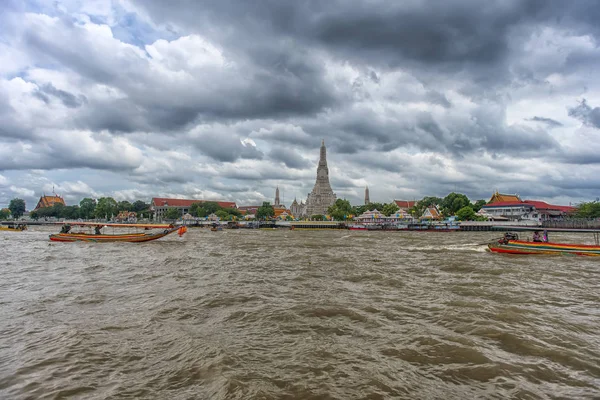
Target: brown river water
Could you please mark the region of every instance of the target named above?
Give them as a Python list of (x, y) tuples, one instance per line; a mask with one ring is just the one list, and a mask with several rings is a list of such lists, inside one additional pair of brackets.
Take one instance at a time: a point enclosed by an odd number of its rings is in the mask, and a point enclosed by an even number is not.
[[(501, 235), (494, 232), (435, 233), (407, 232), (228, 230), (217, 232), (191, 228), (182, 239), (174, 235), (153, 242), (138, 244), (49, 243), (49, 227), (34, 227), (25, 233), (0, 232), (0, 399), (388, 399), (503, 399), (600, 399), (600, 259), (562, 256), (513, 256), (488, 253), (481, 244)], [(571, 241), (590, 242), (584, 234), (561, 237)]]

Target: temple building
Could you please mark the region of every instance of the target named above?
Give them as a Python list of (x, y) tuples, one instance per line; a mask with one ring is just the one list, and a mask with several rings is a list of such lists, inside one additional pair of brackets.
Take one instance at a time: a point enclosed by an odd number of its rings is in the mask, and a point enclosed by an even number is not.
[(489, 204), (501, 202), (521, 202), (521, 201), (520, 197), (516, 194), (513, 195), (509, 194), (502, 194), (497, 191), (492, 195), (492, 196), (488, 202), (487, 204)]
[(326, 157), (326, 148), (323, 139), (320, 151), (320, 157), (317, 169), (317, 175), (315, 184), (312, 190), (308, 195), (305, 207), (305, 211), (302, 215), (308, 216), (317, 215), (326, 215), (328, 208), (334, 204), (336, 200), (336, 196), (330, 185), (329, 178), (329, 174)]
[(366, 205), (370, 204), (370, 201), (369, 190), (368, 186), (366, 186), (365, 191), (365, 200), (364, 204)]
[(66, 205), (64, 200), (62, 197), (55, 194), (52, 196), (47, 196), (44, 194), (45, 195), (41, 196), (34, 210), (32, 211), (36, 211), (41, 208), (52, 207), (56, 204), (61, 204), (64, 206)]
[(302, 202), (298, 203), (296, 198), (294, 198), (294, 200), (291, 205), (290, 208), (292, 215), (297, 216), (305, 216), (306, 206), (301, 199), (301, 201)]

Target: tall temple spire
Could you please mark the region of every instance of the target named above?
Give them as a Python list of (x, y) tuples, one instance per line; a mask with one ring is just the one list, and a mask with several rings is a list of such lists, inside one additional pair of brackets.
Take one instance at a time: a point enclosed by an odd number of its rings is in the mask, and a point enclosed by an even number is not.
[(326, 149), (324, 141), (324, 138), (322, 141), (321, 149), (320, 147), (320, 152), (319, 167), (323, 166), (326, 168), (327, 168)]
[(329, 178), (329, 173), (327, 163), (325, 142), (323, 139), (320, 150), (320, 156), (317, 171), (317, 175), (315, 184), (311, 192), (308, 196), (306, 204), (306, 215), (324, 215), (327, 213), (327, 209), (335, 202), (336, 198), (330, 185)]
[(275, 194), (275, 200), (274, 204), (275, 206), (279, 206), (280, 204), (280, 199), (279, 190), (278, 186), (277, 186)]
[(365, 205), (371, 204), (370, 203), (369, 190), (368, 186), (366, 186), (365, 191)]

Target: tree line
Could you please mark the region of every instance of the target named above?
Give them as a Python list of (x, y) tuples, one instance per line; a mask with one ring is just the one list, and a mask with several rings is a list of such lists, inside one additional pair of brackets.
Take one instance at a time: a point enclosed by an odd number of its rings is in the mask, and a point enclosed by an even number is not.
[(85, 198), (80, 201), (79, 205), (67, 206), (57, 203), (50, 207), (41, 208), (30, 213), (31, 219), (49, 218), (51, 217), (69, 219), (109, 219), (116, 216), (119, 212), (124, 211), (135, 212), (138, 218), (151, 218), (151, 213), (149, 209), (149, 204), (141, 200), (137, 200), (132, 203), (128, 201), (122, 201), (118, 202), (111, 197), (103, 197), (98, 199)]
[[(472, 220), (483, 219), (475, 214), (487, 202), (484, 200), (478, 200), (472, 203), (466, 195), (454, 192), (449, 194), (444, 198), (428, 196), (418, 201), (408, 210), (409, 214), (415, 218), (421, 217), (427, 208), (435, 206), (439, 209), (443, 217), (447, 217), (456, 215), (459, 220)], [(337, 199), (335, 203), (328, 209), (328, 213), (333, 219), (341, 221), (350, 218), (350, 216), (358, 216), (367, 211), (372, 211), (376, 209), (386, 216), (389, 216), (396, 213), (399, 209), (395, 202), (385, 203), (371, 203), (364, 205), (356, 206), (352, 206), (348, 200), (341, 199)]]

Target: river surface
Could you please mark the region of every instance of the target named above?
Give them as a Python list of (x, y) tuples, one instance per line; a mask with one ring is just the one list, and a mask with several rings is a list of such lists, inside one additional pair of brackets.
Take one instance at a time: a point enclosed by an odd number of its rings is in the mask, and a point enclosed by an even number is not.
[[(487, 253), (482, 244), (500, 235), (494, 232), (437, 233), (403, 232), (232, 230), (217, 232), (191, 228), (182, 239), (174, 235), (153, 242), (138, 244), (49, 243), (49, 227), (33, 227), (27, 233), (0, 232), (0, 399), (368, 399), (469, 399), (476, 398), (547, 399), (600, 399), (600, 259), (562, 256), (512, 256)], [(586, 235), (573, 235), (564, 239), (590, 242)]]

